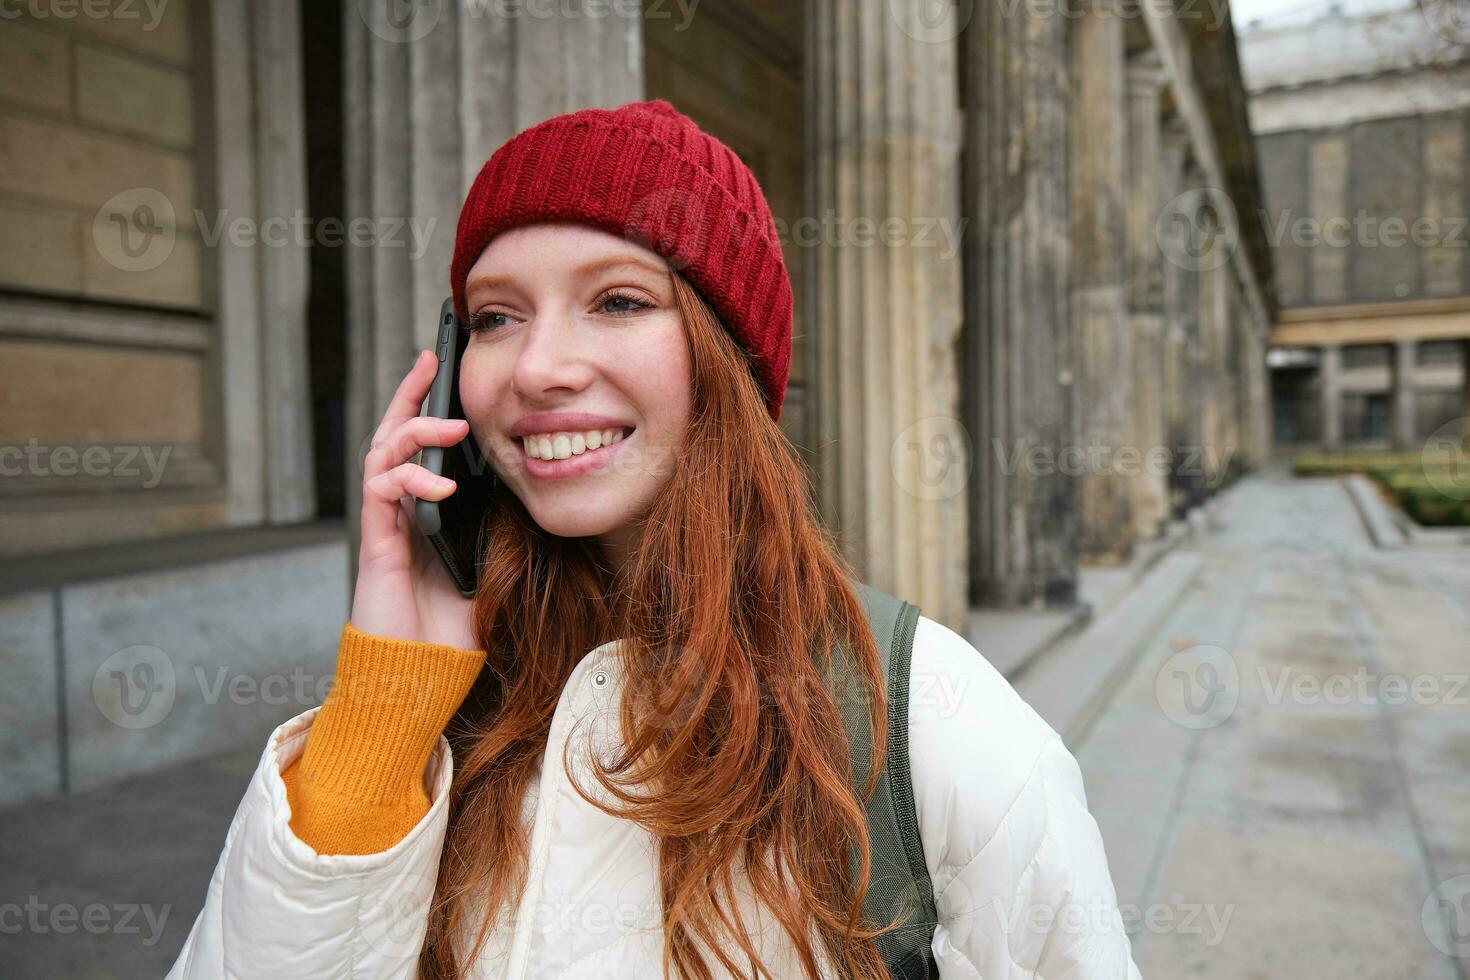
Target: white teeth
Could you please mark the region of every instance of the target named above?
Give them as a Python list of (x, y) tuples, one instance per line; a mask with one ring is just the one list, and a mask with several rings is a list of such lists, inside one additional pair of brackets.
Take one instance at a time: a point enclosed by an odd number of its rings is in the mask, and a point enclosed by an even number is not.
[(589, 430), (577, 432), (557, 432), (525, 436), (522, 440), (527, 455), (541, 459), (564, 459), (619, 442), (627, 435), (626, 430), (618, 427), (600, 430)]

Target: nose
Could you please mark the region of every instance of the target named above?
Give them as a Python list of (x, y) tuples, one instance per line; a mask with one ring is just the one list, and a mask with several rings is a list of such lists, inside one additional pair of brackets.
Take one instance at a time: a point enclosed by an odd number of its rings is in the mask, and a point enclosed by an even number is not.
[(512, 383), (518, 392), (531, 401), (542, 400), (545, 396), (582, 390), (591, 382), (594, 370), (585, 352), (575, 340), (574, 318), (569, 311), (556, 311), (548, 315), (538, 315), (521, 334), (522, 343), (516, 357)]

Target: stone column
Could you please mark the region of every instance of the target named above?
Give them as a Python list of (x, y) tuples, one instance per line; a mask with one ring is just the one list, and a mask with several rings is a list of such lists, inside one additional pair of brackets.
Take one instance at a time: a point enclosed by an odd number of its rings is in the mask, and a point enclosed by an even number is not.
[(1182, 118), (1173, 116), (1161, 125), (1158, 169), (1159, 195), (1158, 213), (1167, 217), (1157, 227), (1158, 245), (1162, 254), (1163, 356), (1162, 390), (1163, 394), (1164, 444), (1170, 451), (1170, 473), (1168, 477), (1170, 516), (1182, 516), (1186, 506), (1177, 470), (1179, 460), (1178, 451), (1186, 442), (1186, 423), (1187, 289), (1193, 288), (1193, 279), (1183, 260), (1187, 246), (1187, 233), (1183, 224), (1171, 218), (1173, 211), (1172, 203), (1185, 191), (1185, 172), (1190, 136)]
[[(843, 238), (837, 246), (817, 248), (806, 264), (802, 317), (815, 333), (814, 385), (823, 509), (869, 583), (920, 604), (931, 617), (961, 629), (967, 614), (966, 494), (971, 464), (968, 438), (960, 422), (958, 349), (962, 314), (959, 202), (959, 126), (956, 48), (960, 27), (951, 9), (927, 20), (916, 7), (869, 0), (815, 0), (806, 7), (807, 200), (813, 214), (835, 217)], [(868, 221), (881, 227), (877, 236), (859, 231)]]
[(1461, 340), (1462, 387), (1461, 392), (1461, 414), (1464, 435), (1470, 439), (1470, 339)]
[[(448, 294), (448, 272), (459, 208), (476, 173), (496, 147), (520, 130), (559, 113), (589, 106), (612, 107), (643, 98), (642, 17), (624, 15), (625, 6), (589, 0), (563, 0), (560, 16), (497, 16), (495, 5), (409, 4), (406, 17), (391, 17), (393, 4), (350, 4), (345, 19), (346, 200), (349, 220), (365, 221), (380, 234), (371, 246), (352, 248), (347, 263), (349, 373), (347, 391), (349, 527), (356, 531), (365, 445), (418, 347), (432, 346), (439, 306)], [(401, 230), (410, 221), (423, 244), (421, 255), (414, 237)]]
[(1073, 22), (1072, 59), (1073, 78), (1071, 171), (1073, 266), (1073, 315), (1078, 386), (1079, 449), (1086, 460), (1080, 480), (1080, 558), (1085, 561), (1117, 564), (1130, 558), (1133, 539), (1130, 478), (1119, 472), (1115, 453), (1133, 442), (1133, 349), (1125, 298), (1125, 228), (1123, 198), (1128, 183), (1126, 175), (1127, 104), (1125, 95), (1124, 34), (1121, 0), (1087, 0)]
[(1132, 60), (1128, 67), (1127, 84), (1129, 117), (1128, 140), (1128, 178), (1126, 212), (1128, 301), (1134, 349), (1133, 444), (1141, 457), (1131, 484), (1131, 505), (1135, 531), (1140, 539), (1158, 536), (1168, 515), (1167, 468), (1160, 452), (1166, 447), (1164, 394), (1161, 384), (1165, 369), (1165, 328), (1163, 304), (1164, 257), (1155, 234), (1160, 212), (1160, 97), (1166, 78), (1158, 55), (1151, 51)]
[(1322, 403), (1322, 448), (1327, 451), (1338, 451), (1342, 445), (1341, 384), (1341, 346), (1337, 344), (1328, 344), (1321, 347), (1320, 384)]
[(1415, 448), (1417, 443), (1417, 426), (1415, 376), (1417, 351), (1417, 342), (1411, 339), (1397, 341), (1390, 345), (1391, 383), (1391, 420), (1390, 427), (1393, 446), (1397, 451), (1409, 451)]
[[(1209, 272), (1200, 269), (1196, 261), (1186, 261), (1182, 270), (1183, 349), (1181, 377), (1182, 388), (1180, 442), (1175, 448), (1176, 478), (1185, 509), (1201, 505), (1206, 497), (1204, 482), (1205, 469), (1204, 456), (1209, 441), (1206, 423), (1208, 338), (1214, 302), (1215, 277)], [(1211, 232), (1201, 222), (1209, 217), (1194, 211), (1184, 232), (1186, 255), (1193, 258), (1202, 255), (1209, 247), (1207, 237)], [(1198, 161), (1192, 158), (1185, 164), (1184, 189), (1197, 193), (1207, 186), (1207, 178)]]
[(1064, 18), (1022, 3), (1009, 14), (998, 4), (977, 4), (962, 45), (966, 67), (964, 212), (970, 219), (965, 240), (968, 340), (966, 359), (966, 425), (975, 435), (977, 480), (971, 499), (972, 588), (975, 602), (988, 606), (1070, 605), (1076, 601), (1076, 480), (1059, 470), (1059, 456), (1075, 442), (1068, 258), (1068, 117), (1067, 24)]

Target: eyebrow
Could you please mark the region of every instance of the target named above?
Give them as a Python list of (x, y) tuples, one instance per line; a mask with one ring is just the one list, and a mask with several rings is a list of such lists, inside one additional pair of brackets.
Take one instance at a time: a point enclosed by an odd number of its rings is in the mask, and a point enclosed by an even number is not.
[[(657, 268), (640, 259), (628, 256), (617, 256), (604, 259), (590, 261), (577, 266), (572, 271), (574, 276), (588, 278), (611, 271), (625, 269), (640, 271), (646, 274), (661, 277), (666, 276), (667, 270)], [(502, 274), (491, 274), (471, 278), (466, 284), (466, 288), (490, 289), (514, 285), (514, 277)]]

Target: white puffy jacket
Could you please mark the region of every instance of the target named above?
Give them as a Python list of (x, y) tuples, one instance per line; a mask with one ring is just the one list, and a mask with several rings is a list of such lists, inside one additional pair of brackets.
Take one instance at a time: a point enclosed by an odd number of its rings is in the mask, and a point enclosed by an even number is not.
[[(941, 920), (932, 945), (942, 978), (1138, 980), (1096, 824), (1087, 810), (1079, 767), (1057, 735), (965, 639), (928, 617), (919, 617), (911, 666), (910, 751), (919, 828)], [(287, 794), (280, 772), (302, 752), (317, 708), (284, 723), (271, 735), (227, 835), (203, 908), (169, 976), (181, 980), (236, 978), (413, 978), (445, 831), (452, 770), (449, 745), (442, 737), (427, 769), (432, 807), (407, 836), (385, 852), (356, 856), (320, 855), (292, 834)], [(662, 939), (653, 841), (640, 827), (591, 807), (569, 784), (559, 760), (574, 726), (607, 744), (621, 685), (612, 641), (589, 652), (574, 670), (558, 701), (539, 780), (532, 780), (523, 811), (532, 828), (529, 874), (514, 916), (504, 916), (472, 972), (476, 977), (553, 980), (659, 977)], [(799, 977), (783, 934), (757, 930), (761, 952), (778, 977)], [(747, 922), (764, 922), (757, 907), (746, 905)], [(586, 789), (597, 785), (583, 770), (577, 781)]]

